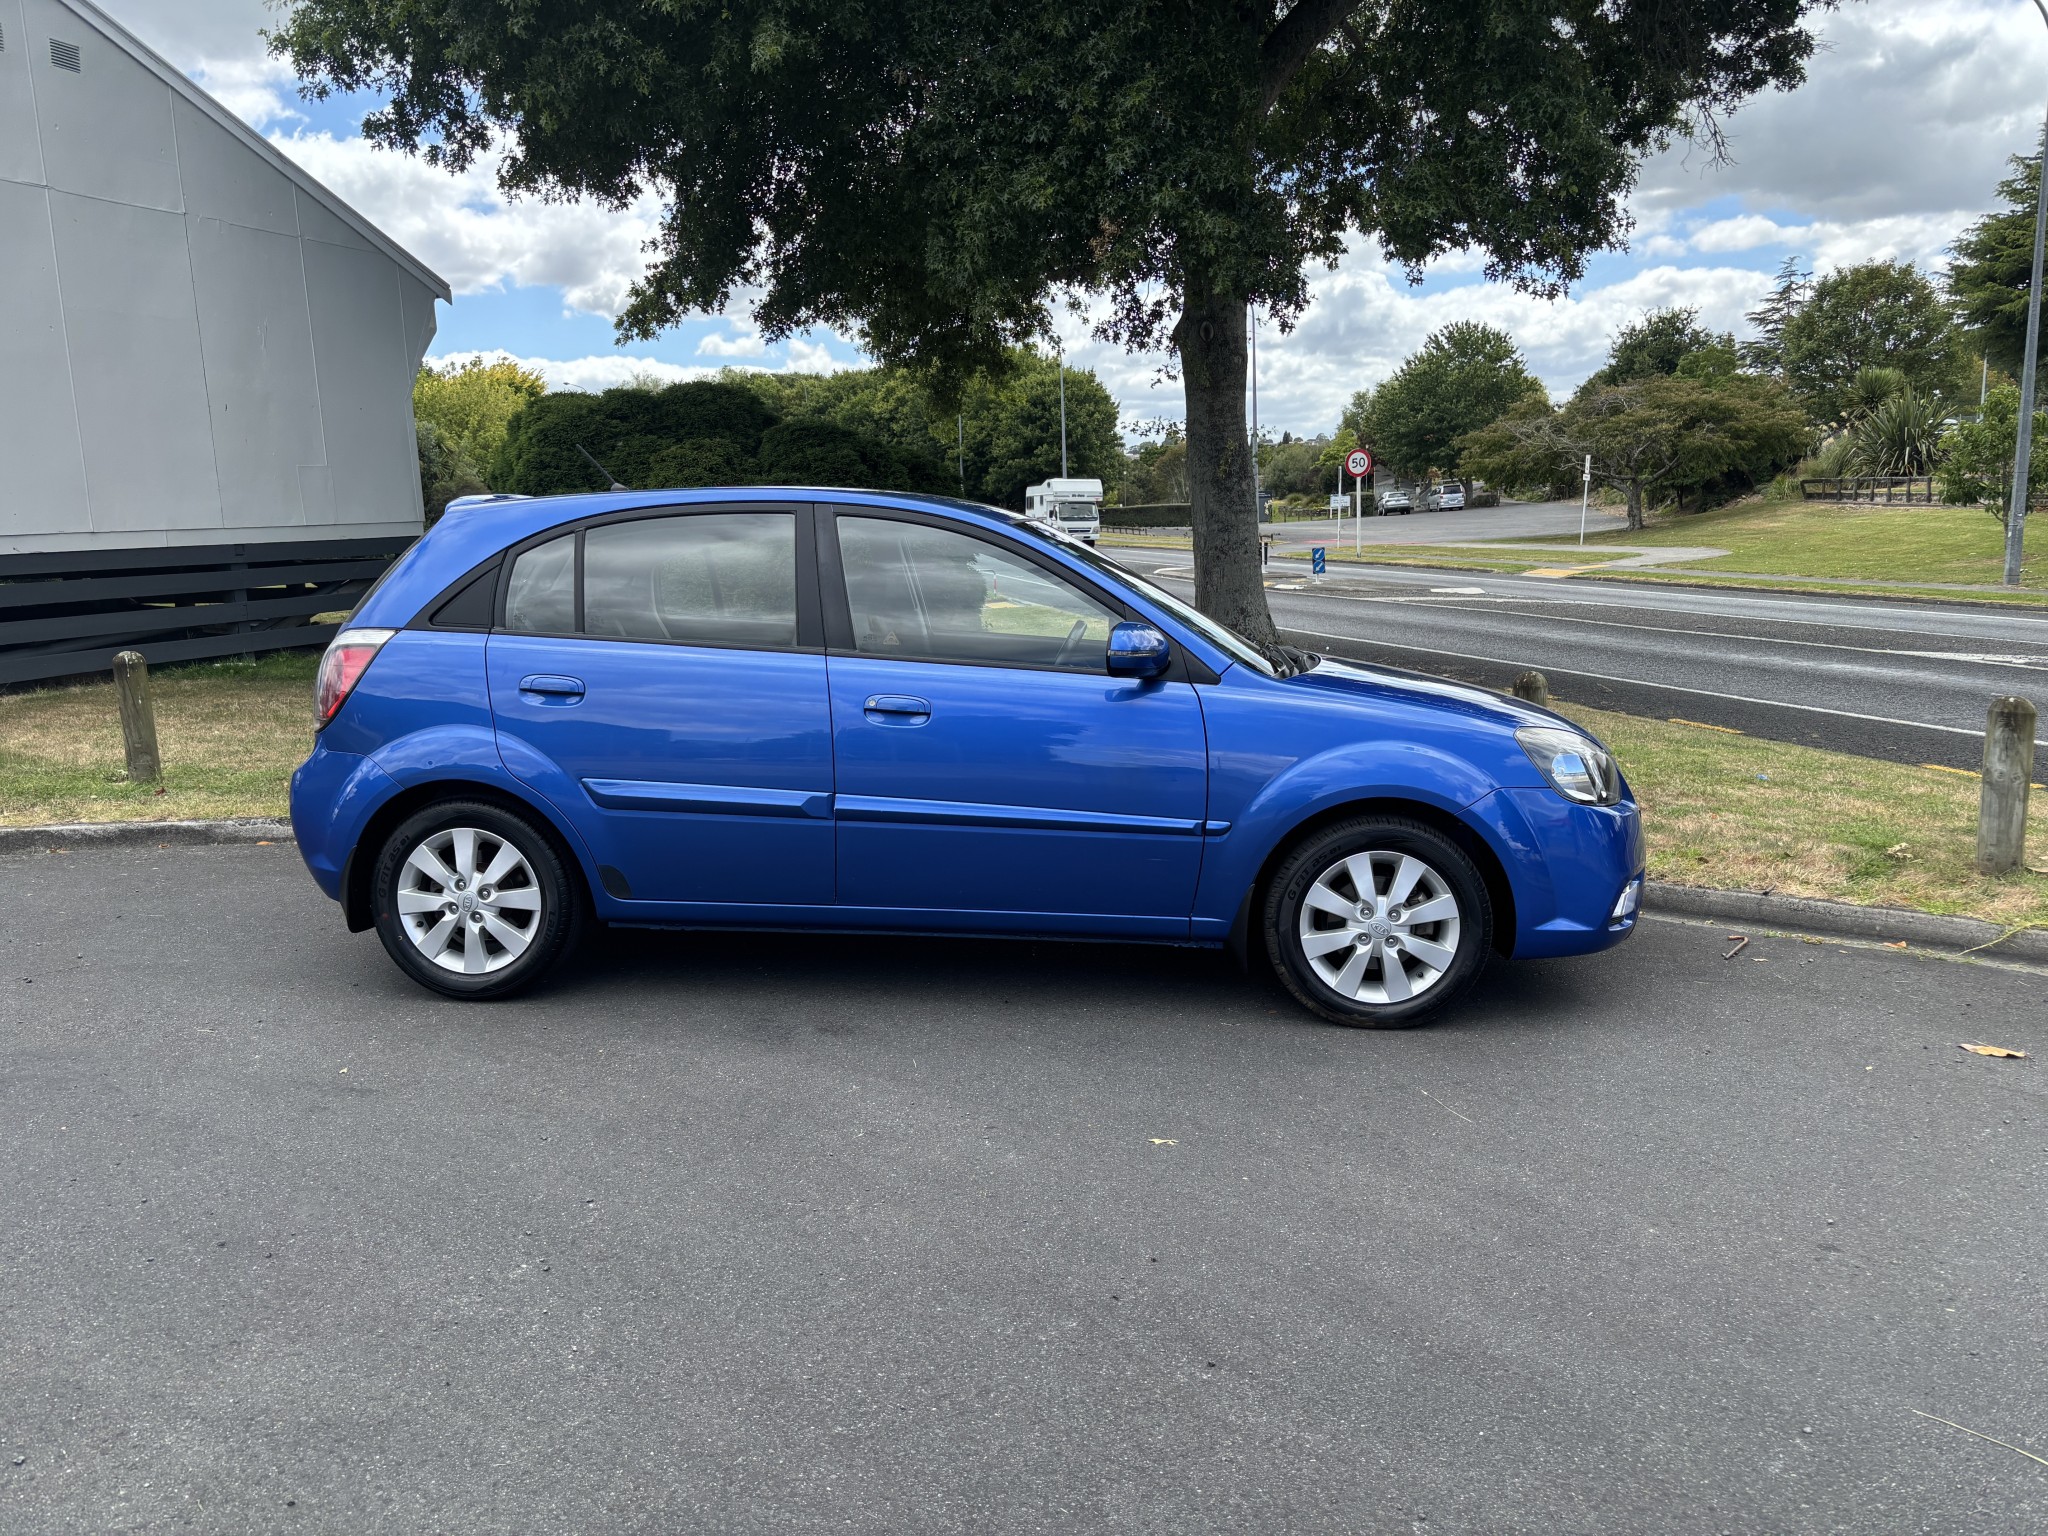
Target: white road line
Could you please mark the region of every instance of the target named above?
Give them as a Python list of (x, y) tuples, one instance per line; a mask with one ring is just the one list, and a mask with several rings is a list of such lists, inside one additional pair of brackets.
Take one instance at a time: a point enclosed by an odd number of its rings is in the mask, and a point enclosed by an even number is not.
[[(1557, 666), (1547, 669), (1563, 676), (1570, 676), (1762, 706), (1966, 736), (1982, 739), (1983, 731), (1753, 697), (1579, 670), (1566, 666)], [(1447, 651), (1434, 647), (1414, 646), (1290, 628), (1289, 633), (1358, 645), (1411, 651), (1421, 654), (1479, 661), (1494, 665), (1510, 665), (1499, 658)]]

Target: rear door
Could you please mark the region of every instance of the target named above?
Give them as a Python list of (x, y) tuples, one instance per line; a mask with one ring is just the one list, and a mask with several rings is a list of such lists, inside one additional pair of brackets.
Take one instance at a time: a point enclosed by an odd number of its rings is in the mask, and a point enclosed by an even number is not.
[(545, 538), (513, 553), (489, 650), (490, 687), (501, 751), (510, 770), (553, 802), (584, 832), (611, 895), (640, 901), (758, 907), (826, 905), (833, 901), (832, 766), (827, 688), (809, 506), (745, 504), (628, 513)]
[(1207, 787), (1206, 740), (1200, 704), (1188, 681), (1111, 678), (1104, 662), (1109, 629), (1130, 614), (1119, 601), (1017, 543), (916, 514), (843, 509), (820, 535), (835, 739), (840, 914), (845, 922), (1000, 930), (1185, 936), (1201, 862)]

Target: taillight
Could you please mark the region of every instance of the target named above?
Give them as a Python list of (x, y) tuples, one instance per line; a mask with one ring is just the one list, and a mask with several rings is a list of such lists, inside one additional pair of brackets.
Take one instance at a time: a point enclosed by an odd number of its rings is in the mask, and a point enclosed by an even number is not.
[(325, 728), (346, 700), (381, 647), (396, 634), (395, 629), (346, 629), (332, 640), (323, 657), (317, 678), (315, 696), (315, 729)]

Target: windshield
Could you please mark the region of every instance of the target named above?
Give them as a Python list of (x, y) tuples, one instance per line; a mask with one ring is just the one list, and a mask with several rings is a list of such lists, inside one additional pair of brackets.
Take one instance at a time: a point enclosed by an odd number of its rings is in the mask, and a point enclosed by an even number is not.
[(1064, 552), (1080, 560), (1114, 584), (1133, 591), (1162, 608), (1237, 661), (1270, 678), (1279, 676), (1272, 664), (1242, 638), (1178, 598), (1057, 529), (1038, 524), (1019, 527), (1031, 535), (1058, 545)]

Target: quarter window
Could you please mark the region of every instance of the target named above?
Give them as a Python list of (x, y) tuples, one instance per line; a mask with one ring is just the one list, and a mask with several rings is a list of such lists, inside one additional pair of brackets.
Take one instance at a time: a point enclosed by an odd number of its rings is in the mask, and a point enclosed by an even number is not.
[(792, 649), (797, 641), (795, 518), (791, 513), (751, 512), (686, 515), (604, 524), (588, 529), (584, 537), (584, 632), (592, 637)]
[(948, 530), (885, 519), (841, 515), (836, 522), (856, 650), (863, 653), (914, 659), (1046, 667), (1104, 673), (1107, 639), (1120, 616), (1083, 591), (1032, 562), (981, 539)]
[(523, 552), (513, 564), (507, 589), (505, 627), (513, 631), (549, 634), (570, 634), (575, 630), (575, 536), (570, 533)]

